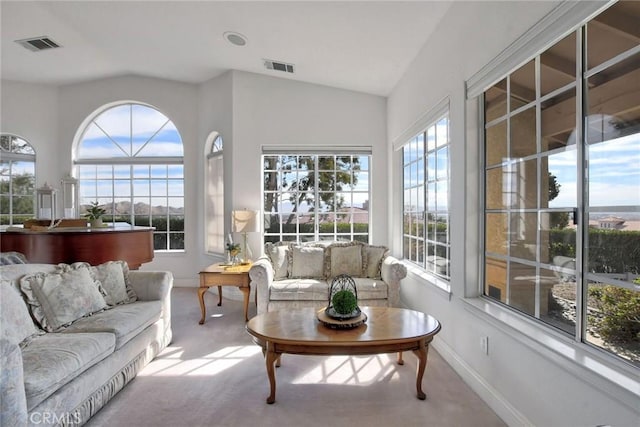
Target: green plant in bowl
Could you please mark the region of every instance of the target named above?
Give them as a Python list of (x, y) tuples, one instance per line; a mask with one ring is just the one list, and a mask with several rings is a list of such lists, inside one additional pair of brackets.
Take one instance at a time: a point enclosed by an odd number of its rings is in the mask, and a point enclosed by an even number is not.
[(357, 309), (357, 300), (355, 296), (351, 291), (347, 290), (340, 290), (333, 295), (332, 301), (332, 305), (335, 312), (341, 315), (346, 315), (350, 314)]

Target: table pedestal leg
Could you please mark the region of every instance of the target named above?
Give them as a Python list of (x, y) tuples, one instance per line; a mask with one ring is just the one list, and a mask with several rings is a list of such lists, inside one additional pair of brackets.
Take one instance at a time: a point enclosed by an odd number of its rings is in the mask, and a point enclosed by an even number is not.
[(217, 286), (218, 290), (219, 301), (217, 305), (220, 306), (222, 305), (222, 286)]
[(397, 355), (397, 361), (398, 365), (404, 365), (403, 354), (403, 352), (398, 352)]
[(204, 287), (200, 287), (202, 288), (198, 288), (198, 297), (201, 310), (201, 316), (202, 316), (199, 322), (200, 325), (204, 324), (205, 320), (206, 310), (204, 302), (204, 295), (206, 292), (208, 288)]
[(273, 404), (275, 401), (276, 386), (275, 379), (275, 362), (279, 359), (279, 355), (273, 351), (273, 349), (269, 343), (267, 343), (266, 364), (267, 372), (270, 384), (270, 394), (266, 401), (267, 404)]
[(422, 389), (422, 382), (427, 362), (428, 347), (423, 343), (422, 343), (419, 349), (413, 351), (417, 357), (419, 362), (417, 368), (416, 386), (417, 390), (417, 395), (418, 399), (422, 400), (426, 400), (426, 395)]
[(239, 287), (240, 291), (243, 293), (244, 299), (244, 310), (245, 322), (249, 321), (248, 320), (248, 309), (250, 293), (250, 287), (246, 287), (242, 286), (244, 287)]

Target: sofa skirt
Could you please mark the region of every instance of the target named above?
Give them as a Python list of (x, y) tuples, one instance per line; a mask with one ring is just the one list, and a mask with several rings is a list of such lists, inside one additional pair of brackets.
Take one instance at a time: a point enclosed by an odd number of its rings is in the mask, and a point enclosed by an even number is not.
[(147, 328), (121, 348), (62, 387), (38, 406), (29, 412), (27, 421), (29, 426), (82, 426), (134, 378), (141, 369), (145, 366), (167, 345), (162, 319)]

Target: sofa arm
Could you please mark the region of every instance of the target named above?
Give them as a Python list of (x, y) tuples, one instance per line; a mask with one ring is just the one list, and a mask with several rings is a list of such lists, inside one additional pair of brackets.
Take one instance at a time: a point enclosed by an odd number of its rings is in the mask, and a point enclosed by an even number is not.
[(129, 278), (131, 286), (137, 295), (139, 301), (162, 301), (162, 311), (161, 318), (163, 326), (162, 337), (162, 348), (171, 343), (172, 339), (171, 314), (171, 290), (173, 286), (173, 276), (171, 272), (165, 271), (129, 271)]
[(23, 370), (22, 353), (18, 344), (13, 343), (5, 339), (0, 339), (0, 425), (5, 426), (27, 426), (27, 412), (26, 395), (24, 385)]
[(159, 300), (163, 300), (168, 297), (173, 286), (173, 277), (171, 272), (163, 271), (129, 271), (129, 278), (131, 286), (140, 300), (144, 301)]
[(392, 307), (398, 306), (400, 301), (400, 281), (407, 276), (407, 270), (405, 265), (401, 263), (398, 259), (392, 256), (387, 256), (384, 260), (381, 266), (381, 275), (382, 279), (388, 286), (388, 305)]
[(267, 311), (269, 300), (269, 289), (273, 281), (274, 275), (273, 267), (269, 259), (265, 255), (254, 262), (249, 271), (249, 275), (251, 282), (251, 286), (255, 288), (256, 296), (257, 314), (261, 314)]

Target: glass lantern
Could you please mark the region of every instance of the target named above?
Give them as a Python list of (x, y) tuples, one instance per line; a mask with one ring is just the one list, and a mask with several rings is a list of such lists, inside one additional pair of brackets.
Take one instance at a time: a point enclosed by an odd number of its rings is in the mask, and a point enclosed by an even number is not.
[(41, 187), (36, 189), (36, 209), (37, 219), (47, 219), (51, 220), (51, 225), (53, 225), (55, 221), (56, 209), (57, 202), (56, 197), (57, 190), (49, 185), (46, 183)]
[(62, 192), (63, 216), (66, 219), (77, 218), (78, 206), (78, 180), (71, 176), (69, 174), (61, 180)]

